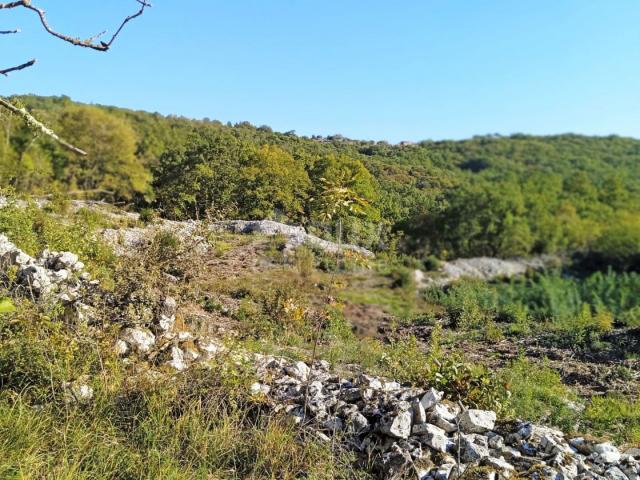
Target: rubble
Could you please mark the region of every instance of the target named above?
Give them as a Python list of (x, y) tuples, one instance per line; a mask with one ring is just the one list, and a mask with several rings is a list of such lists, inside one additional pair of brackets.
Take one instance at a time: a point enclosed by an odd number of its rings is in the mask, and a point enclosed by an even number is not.
[(325, 361), (303, 369), (300, 362), (290, 362), (279, 358), (257, 355), (256, 368), (259, 381), (250, 387), (253, 393), (265, 396), (275, 411), (286, 409), (293, 421), (326, 437), (338, 436), (344, 445), (373, 460), (381, 479), (414, 478), (421, 480), (455, 480), (465, 472), (475, 472), (473, 477), (500, 480), (512, 478), (529, 478), (537, 480), (639, 480), (640, 470), (639, 449), (630, 449), (623, 454), (611, 443), (598, 443), (579, 437), (568, 437), (559, 430), (522, 421), (499, 422), (494, 411), (461, 408), (443, 398), (443, 393), (433, 389), (421, 390), (369, 375), (346, 379), (332, 373)]

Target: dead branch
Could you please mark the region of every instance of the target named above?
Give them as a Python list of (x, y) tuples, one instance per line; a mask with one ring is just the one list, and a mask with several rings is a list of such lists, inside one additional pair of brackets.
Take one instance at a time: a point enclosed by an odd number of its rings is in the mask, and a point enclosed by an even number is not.
[(97, 38), (103, 34), (96, 35), (84, 40), (61, 33), (52, 28), (49, 24), (44, 10), (32, 4), (31, 0), (20, 0), (12, 2), (0, 4), (0, 9), (8, 9), (20, 7), (33, 11), (37, 14), (43, 27), (48, 33), (57, 38), (76, 46), (88, 48), (100, 51), (107, 51), (118, 37), (124, 28), (129, 22), (143, 14), (145, 10), (152, 6), (147, 0), (135, 0), (140, 6), (139, 10), (125, 18), (108, 42), (102, 42), (96, 43)]
[(58, 136), (56, 133), (34, 117), (24, 108), (19, 108), (0, 97), (0, 106), (5, 108), (15, 114), (20, 116), (33, 128), (43, 134), (50, 137), (64, 147), (80, 155), (88, 155), (85, 151), (78, 148), (67, 142)]
[(6, 76), (11, 72), (22, 70), (26, 68), (28, 68), (32, 66), (36, 63), (36, 59), (33, 59), (29, 61), (17, 66), (11, 67), (1, 70), (0, 69), (0, 74)]
[[(141, 6), (138, 10), (124, 19), (108, 41), (97, 41), (107, 32), (102, 32), (86, 39), (75, 38), (57, 31), (50, 26), (44, 10), (32, 4), (32, 0), (20, 0), (16, 1), (0, 3), (0, 10), (7, 9), (22, 8), (30, 10), (37, 14), (44, 29), (51, 35), (75, 46), (83, 47), (105, 52), (109, 49), (129, 22), (142, 15), (151, 5), (148, 0), (134, 0)], [(0, 106), (23, 118), (25, 122), (41, 133), (52, 138), (66, 148), (80, 155), (88, 154), (81, 149), (70, 144), (62, 139), (52, 130), (32, 116), (26, 109), (18, 107), (0, 97)], [(0, 74), (6, 76), (10, 73), (28, 68), (35, 64), (37, 60), (33, 59), (22, 64), (0, 70)], [(14, 34), (19, 33), (19, 29), (0, 31), (0, 35)]]

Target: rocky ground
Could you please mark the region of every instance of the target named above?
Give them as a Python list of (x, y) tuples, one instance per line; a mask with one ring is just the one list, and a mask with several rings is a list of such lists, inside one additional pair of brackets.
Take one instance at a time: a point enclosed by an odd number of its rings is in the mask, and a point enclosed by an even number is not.
[[(535, 363), (549, 367), (559, 372), (564, 383), (570, 386), (580, 395), (586, 398), (615, 392), (633, 397), (640, 397), (640, 361), (637, 357), (640, 352), (640, 329), (617, 329), (603, 337), (603, 341), (614, 346), (597, 352), (582, 351), (554, 346), (551, 341), (543, 336), (532, 336), (520, 338), (506, 337), (496, 340), (472, 339), (461, 336), (444, 347), (446, 351), (454, 347), (456, 351), (463, 352), (467, 360), (497, 369), (508, 366), (511, 362), (523, 356)], [(424, 346), (428, 345), (433, 327), (417, 325), (402, 325), (399, 330), (393, 329), (387, 324), (380, 327), (377, 334), (384, 338), (393, 330), (396, 335), (412, 335), (421, 340)]]
[(444, 399), (442, 393), (434, 389), (424, 390), (407, 387), (386, 379), (363, 374), (355, 378), (343, 378), (331, 372), (327, 363), (318, 362), (311, 367), (302, 362), (292, 362), (277, 358), (265, 357), (257, 361), (258, 374), (262, 381), (253, 385), (254, 394), (264, 396), (275, 410), (284, 410), (300, 425), (314, 431), (318, 437), (328, 442), (336, 438), (347, 448), (355, 449), (366, 459), (376, 458), (376, 468), (383, 479), (415, 478), (426, 480), (441, 480), (463, 478), (497, 479), (501, 478), (564, 479), (585, 479), (638, 480), (640, 472), (640, 449), (629, 449), (623, 452), (610, 443), (565, 434), (557, 430), (523, 421), (497, 422), (496, 412), (464, 408), (463, 404), (455, 404)]
[[(612, 444), (575, 436), (524, 421), (499, 422), (495, 412), (465, 408), (464, 404), (448, 402), (438, 390), (412, 388), (384, 378), (361, 374), (355, 378), (346, 378), (331, 371), (328, 363), (321, 361), (310, 365), (281, 358), (235, 351), (231, 355), (253, 364), (259, 381), (250, 388), (255, 396), (264, 398), (274, 412), (284, 411), (301, 427), (313, 432), (318, 439), (358, 452), (363, 461), (372, 461), (381, 478), (396, 479), (411, 477), (423, 480), (442, 480), (468, 477), (493, 479), (517, 477), (551, 480), (582, 479), (639, 480), (640, 471), (640, 449), (629, 449), (622, 452)], [(157, 308), (157, 315), (149, 325), (122, 328), (113, 348), (130, 362), (143, 359), (155, 367), (155, 375), (168, 375), (214, 361), (226, 348), (215, 339), (200, 336), (176, 327), (176, 300), (166, 296)], [(17, 268), (17, 288), (28, 290), (40, 301), (60, 300), (76, 317), (76, 321), (90, 321), (91, 306), (80, 292), (99, 286), (83, 272), (84, 266), (72, 252), (45, 252), (37, 258), (32, 258), (16, 247), (4, 236), (0, 236), (0, 265), (2, 269)], [(69, 401), (90, 402), (94, 392), (81, 378), (67, 385)]]
[[(619, 449), (610, 443), (568, 434), (523, 420), (506, 422), (498, 419), (495, 412), (472, 409), (444, 398), (442, 392), (432, 389), (418, 389), (376, 376), (333, 371), (327, 362), (317, 361), (311, 365), (268, 355), (229, 350), (221, 339), (234, 329), (226, 312), (237, 308), (237, 300), (231, 297), (215, 298), (221, 307), (213, 311), (192, 303), (180, 306), (172, 296), (163, 296), (154, 307), (152, 320), (138, 325), (120, 325), (113, 348), (125, 363), (143, 362), (152, 368), (146, 375), (168, 376), (193, 368), (201, 368), (223, 355), (230, 355), (253, 366), (258, 381), (252, 387), (253, 394), (275, 412), (284, 412), (295, 422), (321, 440), (357, 452), (362, 462), (372, 462), (380, 477), (388, 479), (413, 478), (424, 480), (443, 480), (474, 477), (492, 480), (523, 477), (542, 480), (589, 479), (640, 480), (640, 449)], [(36, 302), (61, 303), (70, 322), (91, 323), (96, 309), (104, 306), (100, 283), (85, 272), (83, 264), (74, 253), (45, 251), (35, 259), (15, 246), (6, 236), (0, 235), (0, 272), (15, 270), (14, 296), (29, 296)], [(577, 386), (585, 394), (602, 393), (614, 390), (638, 395), (638, 360), (629, 360), (604, 351), (598, 359), (547, 346), (539, 339), (529, 338), (521, 341), (507, 339), (491, 342), (465, 340), (457, 345), (473, 361), (499, 367), (523, 353), (529, 358), (548, 359), (551, 366), (561, 372), (566, 383)], [(265, 236), (282, 235), (291, 249), (309, 240), (317, 247), (333, 251), (335, 244), (316, 241), (301, 230), (269, 222), (229, 222), (211, 227), (215, 232), (261, 233), (247, 242), (237, 241), (216, 255), (207, 255), (205, 274), (223, 282), (252, 275), (262, 275), (277, 266), (263, 255), (268, 246)], [(159, 226), (104, 230), (103, 236), (122, 252), (135, 247), (155, 229), (168, 227), (182, 236), (198, 236), (201, 224), (164, 222)], [(370, 311), (355, 308), (350, 315), (363, 317), (361, 335), (383, 335), (390, 316), (373, 305)], [(84, 378), (79, 378), (65, 386), (70, 402), (90, 402), (94, 393)], [(203, 324), (215, 324), (222, 328), (201, 330), (177, 321), (179, 310), (192, 318), (201, 316)], [(638, 351), (640, 334), (634, 329), (612, 339)], [(410, 326), (405, 331), (428, 341), (429, 327)], [(620, 365), (627, 369), (623, 380)]]

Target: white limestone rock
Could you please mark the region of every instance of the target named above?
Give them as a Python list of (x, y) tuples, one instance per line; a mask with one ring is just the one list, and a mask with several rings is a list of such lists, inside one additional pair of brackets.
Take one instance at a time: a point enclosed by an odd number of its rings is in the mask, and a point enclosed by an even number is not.
[(433, 388), (431, 388), (421, 397), (420, 402), (425, 410), (428, 411), (443, 399), (443, 393)]
[(459, 416), (459, 425), (463, 432), (468, 433), (484, 433), (493, 429), (496, 421), (496, 413), (492, 411), (479, 410), (475, 409), (467, 409)]
[(127, 328), (123, 330), (120, 336), (120, 339), (127, 343), (128, 347), (135, 352), (142, 354), (149, 353), (155, 344), (155, 337), (151, 331), (145, 328), (139, 327), (134, 328)]
[(620, 461), (621, 457), (621, 454), (619, 450), (609, 442), (597, 444), (593, 447), (594, 452), (598, 454), (598, 460), (603, 463), (608, 464), (612, 464)]
[(412, 413), (410, 410), (406, 410), (394, 415), (391, 415), (382, 421), (380, 427), (381, 432), (394, 438), (405, 439), (409, 437), (411, 433), (412, 421)]
[(451, 444), (451, 440), (447, 436), (446, 432), (442, 429), (432, 424), (424, 423), (425, 424), (413, 425), (412, 434), (421, 436), (422, 443), (434, 450), (445, 453)]

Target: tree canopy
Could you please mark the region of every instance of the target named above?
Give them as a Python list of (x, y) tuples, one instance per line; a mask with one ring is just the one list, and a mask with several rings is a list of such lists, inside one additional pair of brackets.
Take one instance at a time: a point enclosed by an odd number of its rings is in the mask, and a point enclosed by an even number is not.
[(417, 257), (435, 255), (444, 258), (481, 255), (512, 256), (574, 251), (626, 269), (636, 265), (639, 247), (634, 235), (640, 218), (640, 141), (632, 138), (567, 135), (540, 137), (523, 135), (475, 137), (464, 141), (427, 141), (412, 145), (391, 145), (385, 142), (355, 141), (340, 136), (307, 138), (244, 123), (233, 125), (105, 107), (78, 105), (67, 98), (21, 97), (18, 101), (92, 153), (81, 159), (42, 139), (36, 139), (29, 129), (8, 117), (2, 120), (0, 156), (1, 184), (36, 193), (58, 188), (114, 191), (114, 198), (133, 202), (132, 207), (154, 207), (170, 218), (271, 218), (304, 225), (330, 236), (332, 227), (321, 218), (322, 205), (316, 200), (328, 183), (342, 185), (364, 200), (365, 212), (352, 212), (344, 217), (345, 239), (375, 248), (384, 248), (394, 238), (400, 238), (400, 248)]

